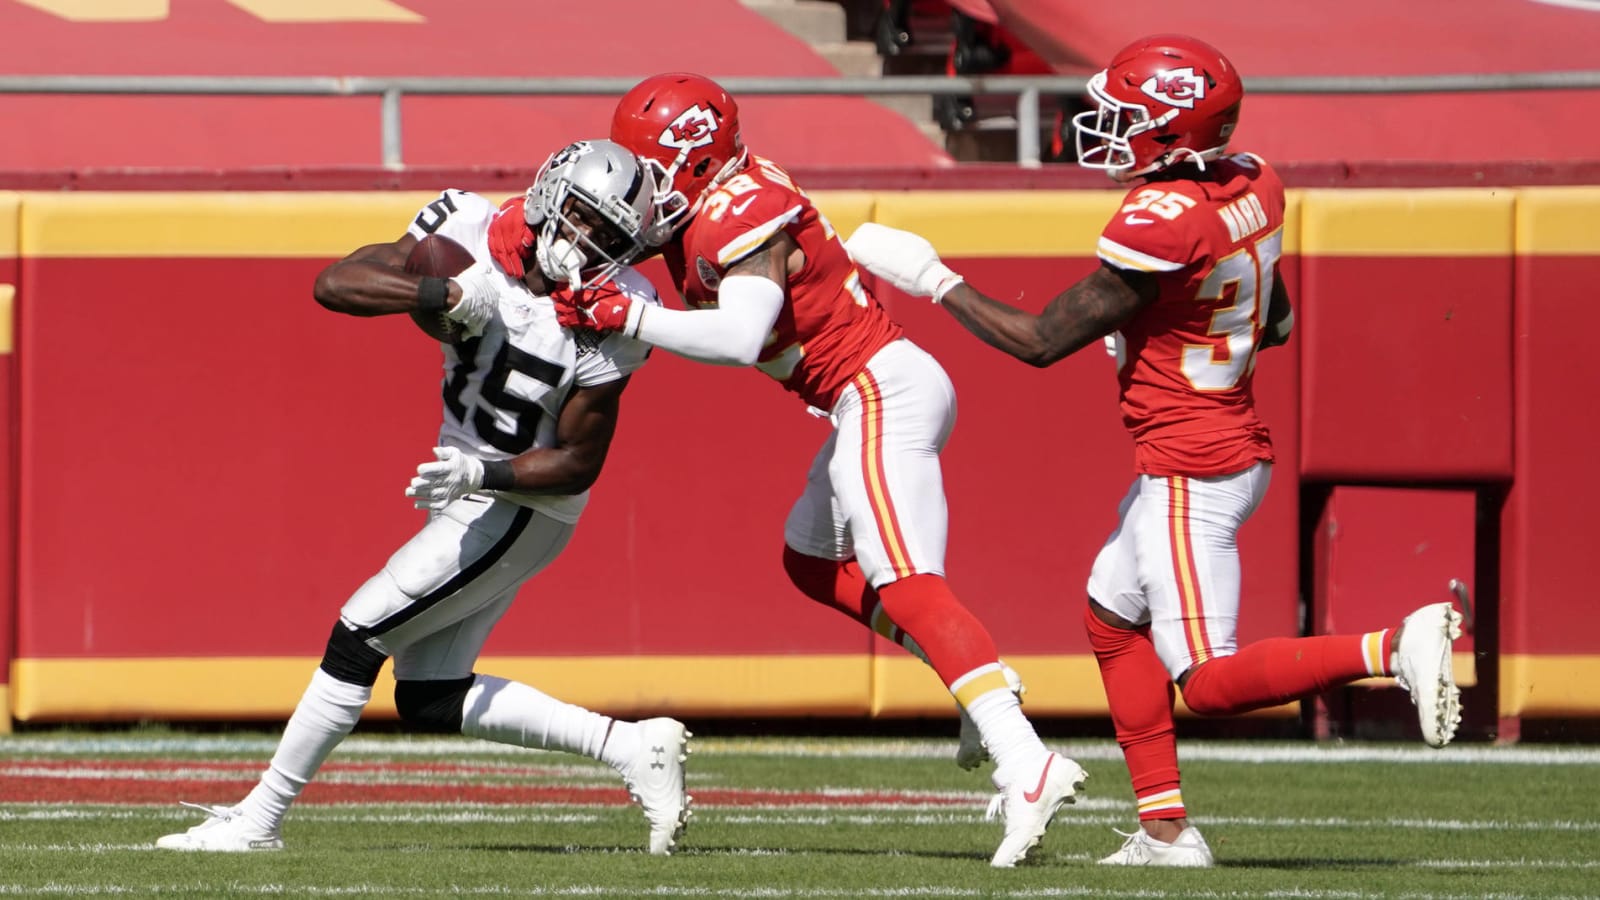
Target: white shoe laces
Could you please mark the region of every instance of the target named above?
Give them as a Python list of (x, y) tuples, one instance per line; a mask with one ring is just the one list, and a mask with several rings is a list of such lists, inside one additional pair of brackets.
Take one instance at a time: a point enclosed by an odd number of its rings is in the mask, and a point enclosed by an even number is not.
[(204, 812), (210, 817), (230, 822), (237, 814), (234, 808), (230, 807), (201, 804), (184, 801), (179, 801), (181, 806), (192, 808)]
[(1150, 856), (1146, 844), (1145, 832), (1141, 829), (1128, 833), (1122, 832), (1118, 829), (1113, 828), (1114, 833), (1125, 839), (1122, 845), (1113, 857), (1121, 856), (1129, 861), (1143, 861)]
[(1002, 817), (1004, 813), (1006, 802), (1006, 791), (1001, 791), (993, 796), (990, 800), (985, 815), (985, 820), (992, 820)]

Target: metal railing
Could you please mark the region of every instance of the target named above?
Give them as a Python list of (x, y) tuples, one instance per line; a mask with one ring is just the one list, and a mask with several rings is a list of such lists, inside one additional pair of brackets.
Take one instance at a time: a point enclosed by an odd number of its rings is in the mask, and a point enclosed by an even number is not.
[[(0, 94), (307, 96), (381, 96), (382, 165), (391, 169), (403, 169), (401, 99), (406, 95), (459, 96), (620, 96), (637, 83), (637, 78), (594, 77), (548, 78), (269, 76), (0, 76)], [(838, 95), (861, 96), (922, 95), (1012, 95), (1016, 96), (1017, 163), (1028, 168), (1040, 165), (1041, 97), (1083, 94), (1086, 78), (1071, 76), (936, 76), (862, 77), (732, 77), (718, 80), (733, 95)], [(1244, 80), (1251, 94), (1306, 95), (1402, 94), (1600, 89), (1600, 70), (1385, 76), (1262, 77)]]

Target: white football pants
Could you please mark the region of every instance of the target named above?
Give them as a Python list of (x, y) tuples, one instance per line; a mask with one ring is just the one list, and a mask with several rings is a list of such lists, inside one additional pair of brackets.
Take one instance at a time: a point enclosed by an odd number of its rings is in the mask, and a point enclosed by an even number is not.
[(1259, 463), (1230, 475), (1203, 478), (1139, 475), (1119, 506), (1119, 524), (1095, 559), (1088, 583), (1088, 595), (1102, 606), (1133, 624), (1149, 624), (1157, 653), (1174, 680), (1198, 662), (1236, 653), (1241, 571), (1236, 537), (1238, 530), (1262, 501), (1270, 481), (1271, 464)]
[(830, 417), (834, 428), (809, 467), (805, 489), (792, 508), (785, 525), (785, 543), (803, 554), (837, 561), (855, 557), (874, 589), (918, 573), (943, 575), (949, 524), (939, 456), (953, 429), (956, 415), (955, 391), (946, 373), (933, 357), (907, 339), (900, 339), (879, 350), (837, 399)]
[(399, 680), (448, 680), (468, 677), (493, 626), (507, 610), (522, 584), (552, 562), (566, 546), (576, 526), (552, 519), (533, 509), (479, 495), (466, 495), (430, 517), (422, 529), (393, 554), (383, 569), (357, 590), (340, 611), (341, 619), (374, 649), (394, 657), (394, 677)]

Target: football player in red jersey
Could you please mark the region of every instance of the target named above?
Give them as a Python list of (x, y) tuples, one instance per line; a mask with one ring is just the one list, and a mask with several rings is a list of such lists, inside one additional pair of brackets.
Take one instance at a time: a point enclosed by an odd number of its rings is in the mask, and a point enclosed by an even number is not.
[(1291, 701), (1369, 676), (1394, 675), (1410, 690), (1427, 743), (1441, 747), (1453, 737), (1461, 712), (1451, 664), (1451, 639), (1459, 636), (1460, 616), (1447, 602), (1422, 607), (1395, 628), (1367, 634), (1271, 639), (1236, 647), (1241, 572), (1235, 533), (1264, 497), (1274, 459), (1269, 433), (1255, 412), (1251, 385), (1256, 351), (1286, 342), (1293, 320), (1287, 291), (1277, 276), (1285, 207), (1283, 186), (1271, 167), (1254, 155), (1226, 153), (1244, 94), (1238, 73), (1216, 49), (1187, 35), (1157, 35), (1133, 42), (1088, 83), (1096, 108), (1075, 118), (1080, 164), (1134, 184), (1097, 242), (1100, 267), (1031, 315), (979, 292), (944, 265), (926, 239), (868, 223), (846, 245), (855, 262), (910, 294), (932, 297), (981, 340), (1034, 366), (1045, 367), (1105, 337), (1115, 349), (1123, 421), (1134, 439), (1136, 477), (1119, 510), (1120, 523), (1093, 563), (1084, 622), (1103, 677), (1114, 727), (1129, 769), (1142, 827), (1102, 864), (1210, 866), (1213, 855), (1197, 829), (1189, 825), (1181, 792), (1172, 714), (1174, 680), (1192, 711), (1225, 716)]
[[(697, 74), (668, 74), (647, 78), (619, 100), (610, 137), (656, 167), (662, 187), (651, 243), (663, 245), (666, 264), (690, 309), (676, 310), (613, 297), (571, 305), (571, 321), (634, 338), (702, 362), (755, 367), (833, 423), (810, 469), (806, 487), (785, 522), (784, 565), (794, 584), (807, 595), (895, 638), (929, 662), (972, 723), (996, 766), (993, 778), (1001, 794), (992, 809), (1004, 819), (1005, 833), (991, 864), (1012, 867), (1037, 843), (1060, 805), (1072, 801), (1085, 776), (1081, 766), (1046, 749), (1019, 706), (1019, 698), (986, 628), (955, 596), (944, 578), (947, 514), (939, 456), (954, 424), (955, 394), (943, 367), (909, 340), (864, 286), (830, 223), (778, 164), (749, 153), (741, 141), (736, 103), (718, 84)], [(500, 235), (496, 258), (509, 269), (518, 264), (527, 231), (511, 229)]]

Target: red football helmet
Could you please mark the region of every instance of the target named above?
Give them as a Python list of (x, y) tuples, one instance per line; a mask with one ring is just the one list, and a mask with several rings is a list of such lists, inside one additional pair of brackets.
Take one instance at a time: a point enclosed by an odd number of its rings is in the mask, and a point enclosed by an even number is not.
[(705, 193), (741, 169), (748, 155), (741, 138), (736, 102), (721, 86), (706, 77), (688, 73), (669, 73), (649, 77), (624, 94), (614, 111), (610, 139), (624, 146), (656, 169), (659, 196), (652, 244), (663, 242), (680, 221), (696, 212)]
[(1108, 68), (1090, 78), (1087, 90), (1099, 108), (1074, 116), (1079, 165), (1106, 171), (1117, 181), (1129, 180), (1190, 159), (1202, 164), (1223, 155), (1238, 121), (1244, 86), (1235, 68), (1217, 49), (1192, 37), (1172, 34), (1140, 38), (1117, 53)]

